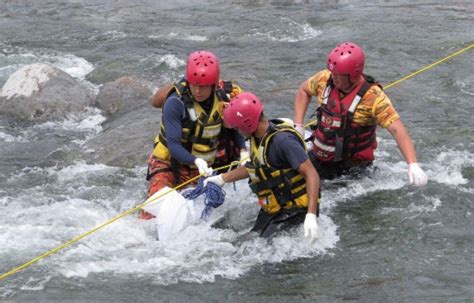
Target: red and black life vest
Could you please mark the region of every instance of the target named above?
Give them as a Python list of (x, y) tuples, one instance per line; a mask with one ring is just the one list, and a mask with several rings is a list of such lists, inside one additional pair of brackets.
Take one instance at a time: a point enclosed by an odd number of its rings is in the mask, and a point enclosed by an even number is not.
[(335, 162), (351, 160), (355, 162), (366, 162), (374, 160), (374, 151), (377, 147), (376, 134), (376, 125), (370, 125), (362, 126), (353, 122), (354, 114), (360, 102), (372, 85), (379, 85), (372, 77), (364, 75), (364, 80), (354, 89), (348, 94), (341, 99), (339, 90), (335, 87), (331, 78), (330, 78), (324, 91), (322, 105), (318, 108), (317, 113), (318, 122), (311, 137), (313, 144), (313, 154), (320, 160), (324, 162)]

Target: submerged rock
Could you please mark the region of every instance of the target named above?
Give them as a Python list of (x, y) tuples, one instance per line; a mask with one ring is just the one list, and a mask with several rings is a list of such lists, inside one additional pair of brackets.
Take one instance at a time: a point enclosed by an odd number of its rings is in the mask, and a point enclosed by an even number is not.
[(131, 77), (123, 77), (115, 81), (104, 84), (101, 88), (96, 100), (96, 106), (103, 110), (108, 119), (103, 125), (103, 131), (98, 135), (87, 143), (87, 148), (90, 152), (91, 160), (113, 166), (128, 167), (142, 166), (146, 165), (146, 160), (153, 147), (153, 140), (159, 129), (159, 124), (161, 115), (161, 111), (154, 108), (149, 104), (153, 93), (153, 85), (149, 82), (145, 80)]
[(137, 107), (146, 106), (150, 104), (151, 97), (153, 92), (152, 83), (145, 80), (132, 77), (122, 77), (114, 81), (104, 84), (100, 89), (95, 102), (97, 107), (103, 111), (109, 117), (115, 116), (132, 110)]
[(41, 121), (56, 120), (64, 118), (71, 113), (83, 111), (85, 107), (92, 105), (92, 99), (89, 91), (85, 88), (74, 78), (65, 72), (59, 69), (45, 64), (38, 63), (25, 66), (20, 69), (11, 75), (4, 85), (0, 93), (0, 113), (11, 115), (23, 120), (37, 120)]

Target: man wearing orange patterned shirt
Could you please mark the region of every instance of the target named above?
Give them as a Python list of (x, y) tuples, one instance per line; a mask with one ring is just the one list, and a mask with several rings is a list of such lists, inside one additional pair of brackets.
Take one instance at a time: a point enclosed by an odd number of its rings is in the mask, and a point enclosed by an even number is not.
[(400, 150), (408, 165), (409, 182), (417, 186), (424, 186), (427, 182), (427, 176), (417, 163), (415, 148), (398, 114), (380, 85), (370, 76), (363, 74), (365, 59), (363, 51), (357, 44), (346, 42), (339, 45), (330, 52), (327, 59), (327, 69), (317, 73), (302, 83), (295, 97), (295, 109), (294, 118), (295, 128), (304, 136), (304, 129), (303, 120), (312, 96), (316, 96), (319, 103), (317, 114), (318, 120), (310, 139), (314, 145), (309, 154), (310, 158), (322, 179), (331, 179), (341, 175), (363, 170), (371, 165), (374, 158), (374, 152), (377, 147), (376, 132), (376, 126), (386, 128), (396, 141)]

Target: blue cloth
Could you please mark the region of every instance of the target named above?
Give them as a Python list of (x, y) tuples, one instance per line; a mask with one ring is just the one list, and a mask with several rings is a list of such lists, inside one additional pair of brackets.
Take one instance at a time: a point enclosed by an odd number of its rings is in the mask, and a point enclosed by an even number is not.
[(295, 170), (298, 170), (299, 166), (308, 159), (307, 153), (301, 144), (301, 141), (293, 134), (284, 130), (283, 132), (279, 132), (273, 136), (268, 144), (267, 149), (267, 158), (270, 165), (275, 168), (279, 169), (283, 169), (291, 167)]
[(197, 186), (193, 189), (182, 192), (182, 196), (188, 199), (194, 199), (198, 197), (203, 194), (205, 195), (204, 203), (205, 207), (201, 214), (201, 219), (207, 220), (210, 215), (213, 208), (217, 208), (223, 204), (225, 199), (226, 193), (221, 187), (214, 183), (208, 182), (206, 186), (204, 186), (204, 178), (200, 178)]

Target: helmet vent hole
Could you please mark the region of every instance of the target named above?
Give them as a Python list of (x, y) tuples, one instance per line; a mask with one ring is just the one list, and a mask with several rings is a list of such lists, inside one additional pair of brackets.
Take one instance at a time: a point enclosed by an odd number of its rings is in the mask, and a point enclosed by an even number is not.
[(206, 75), (205, 74), (201, 74), (201, 77), (205, 77)]
[(350, 51), (347, 52), (350, 54), (352, 54), (352, 52)]
[(197, 76), (197, 73), (194, 73), (194, 76)]

